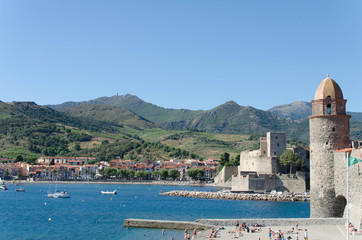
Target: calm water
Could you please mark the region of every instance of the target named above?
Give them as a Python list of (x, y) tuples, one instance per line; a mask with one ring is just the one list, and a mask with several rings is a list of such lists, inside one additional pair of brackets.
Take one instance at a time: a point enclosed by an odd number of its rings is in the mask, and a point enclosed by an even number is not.
[[(133, 218), (179, 220), (194, 220), (204, 218), (309, 218), (309, 203), (301, 202), (263, 202), (204, 199), (158, 196), (160, 190), (167, 191), (184, 189), (206, 191), (218, 189), (209, 187), (159, 186), (137, 185), (72, 184), (59, 184), (57, 189), (69, 191), (71, 195), (71, 199), (52, 199), (45, 196), (49, 188), (49, 184), (24, 184), (25, 192), (15, 192), (16, 186), (9, 186), (8, 191), (0, 191), (0, 239), (138, 239), (161, 239), (169, 240), (173, 235), (177, 239), (183, 239), (183, 231), (177, 231), (167, 230), (163, 237), (160, 229), (142, 229), (132, 228), (126, 229), (123, 225), (124, 219)], [(112, 190), (117, 189), (118, 195), (101, 195), (100, 190)]]

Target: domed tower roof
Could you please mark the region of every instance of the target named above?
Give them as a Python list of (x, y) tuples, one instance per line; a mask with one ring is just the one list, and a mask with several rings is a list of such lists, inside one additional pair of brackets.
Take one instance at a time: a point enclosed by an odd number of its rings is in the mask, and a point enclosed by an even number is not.
[(317, 89), (315, 96), (315, 100), (321, 99), (325, 99), (329, 97), (333, 99), (343, 99), (343, 94), (341, 89), (337, 83), (332, 79), (329, 77), (329, 73), (327, 77), (327, 78), (324, 79), (320, 84)]

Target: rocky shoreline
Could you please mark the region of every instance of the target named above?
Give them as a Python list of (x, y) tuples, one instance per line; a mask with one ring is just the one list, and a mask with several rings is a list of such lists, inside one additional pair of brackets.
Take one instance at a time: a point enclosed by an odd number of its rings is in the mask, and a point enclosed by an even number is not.
[(250, 194), (234, 193), (212, 192), (187, 191), (176, 191), (169, 191), (171, 192), (160, 193), (160, 195), (171, 196), (183, 197), (204, 198), (214, 199), (237, 200), (260, 201), (271, 201), (294, 202), (305, 202), (310, 200), (310, 196), (306, 195), (299, 195), (291, 194), (287, 195), (267, 194)]

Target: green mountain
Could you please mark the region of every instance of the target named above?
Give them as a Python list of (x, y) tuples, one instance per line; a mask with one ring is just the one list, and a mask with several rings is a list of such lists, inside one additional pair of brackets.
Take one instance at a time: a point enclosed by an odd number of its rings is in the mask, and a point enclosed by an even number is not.
[(49, 107), (59, 111), (65, 110), (71, 107), (82, 105), (101, 105), (114, 106), (126, 109), (131, 111), (144, 118), (149, 120), (156, 124), (159, 124), (172, 121), (180, 121), (185, 120), (191, 118), (195, 116), (202, 111), (196, 111), (181, 109), (166, 109), (144, 101), (133, 95), (127, 94), (127, 95), (107, 97), (103, 97), (88, 101), (78, 102), (66, 102), (62, 104), (56, 105), (46, 105)]
[[(86, 116), (78, 117), (46, 107), (37, 105), (32, 102), (20, 102), (6, 103), (0, 102), (0, 156), (12, 157), (19, 161), (24, 159), (29, 162), (33, 162), (38, 156), (92, 156), (97, 158), (97, 160), (109, 160), (118, 156), (136, 160), (167, 160), (172, 157), (189, 158), (198, 156), (188, 151), (174, 147), (166, 146), (161, 143), (153, 141), (146, 141), (138, 136), (145, 130), (129, 126), (119, 121), (115, 123), (107, 121), (100, 121)], [(148, 127), (152, 127), (152, 124), (132, 114), (137, 121), (132, 121)]]
[(104, 121), (120, 125), (124, 125), (135, 128), (139, 128), (143, 129), (148, 128), (154, 128), (157, 126), (148, 120), (147, 120), (128, 110), (118, 107), (113, 106), (97, 105), (79, 105), (77, 106), (68, 108), (63, 111), (68, 114), (77, 117), (86, 117), (91, 118), (97, 120)]
[(207, 132), (216, 133), (239, 134), (248, 134), (263, 133), (267, 131), (280, 131), (283, 129), (279, 126), (285, 125), (287, 121), (285, 119), (281, 119), (270, 113), (250, 107), (241, 106), (232, 101), (230, 101), (208, 111), (205, 111), (193, 118), (184, 121), (172, 122), (161, 125), (167, 128), (178, 129), (195, 129), (202, 130)]
[[(253, 134), (264, 135), (269, 131), (285, 131), (288, 138), (309, 143), (309, 123), (307, 117), (311, 115), (311, 103), (300, 101), (275, 107), (267, 111), (264, 111), (250, 107), (241, 106), (232, 101), (226, 103), (207, 111), (194, 111), (182, 109), (166, 109), (146, 102), (133, 95), (128, 95), (122, 96), (104, 97), (89, 101), (81, 102), (69, 102), (58, 105), (51, 105), (52, 108), (62, 110), (75, 106), (84, 105), (100, 105), (115, 106), (129, 110), (163, 128), (173, 130), (182, 130), (193, 129), (210, 133), (235, 134)], [(89, 114), (83, 112), (82, 116), (95, 117), (95, 119), (108, 121), (116, 123), (116, 117), (102, 117), (112, 115), (111, 110), (103, 109), (98, 109)], [(351, 128), (351, 137), (356, 139), (359, 133), (359, 124), (354, 124), (355, 121), (362, 121), (362, 113), (347, 113), (352, 115), (351, 123), (355, 127)], [(68, 113), (81, 116), (70, 111)], [(132, 118), (128, 122), (132, 122)]]

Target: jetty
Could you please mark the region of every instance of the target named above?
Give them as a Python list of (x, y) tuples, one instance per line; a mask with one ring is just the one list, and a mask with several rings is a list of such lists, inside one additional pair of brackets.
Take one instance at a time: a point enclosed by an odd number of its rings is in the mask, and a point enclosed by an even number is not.
[(278, 195), (280, 194), (270, 194), (248, 193), (235, 193), (213, 192), (189, 191), (178, 191), (177, 190), (168, 192), (160, 193), (158, 194), (168, 196), (185, 197), (202, 198), (215, 199), (236, 200), (259, 201), (270, 201), (293, 202), (305, 202), (310, 200), (310, 196), (308, 195), (289, 194), (285, 195), (284, 194)]

